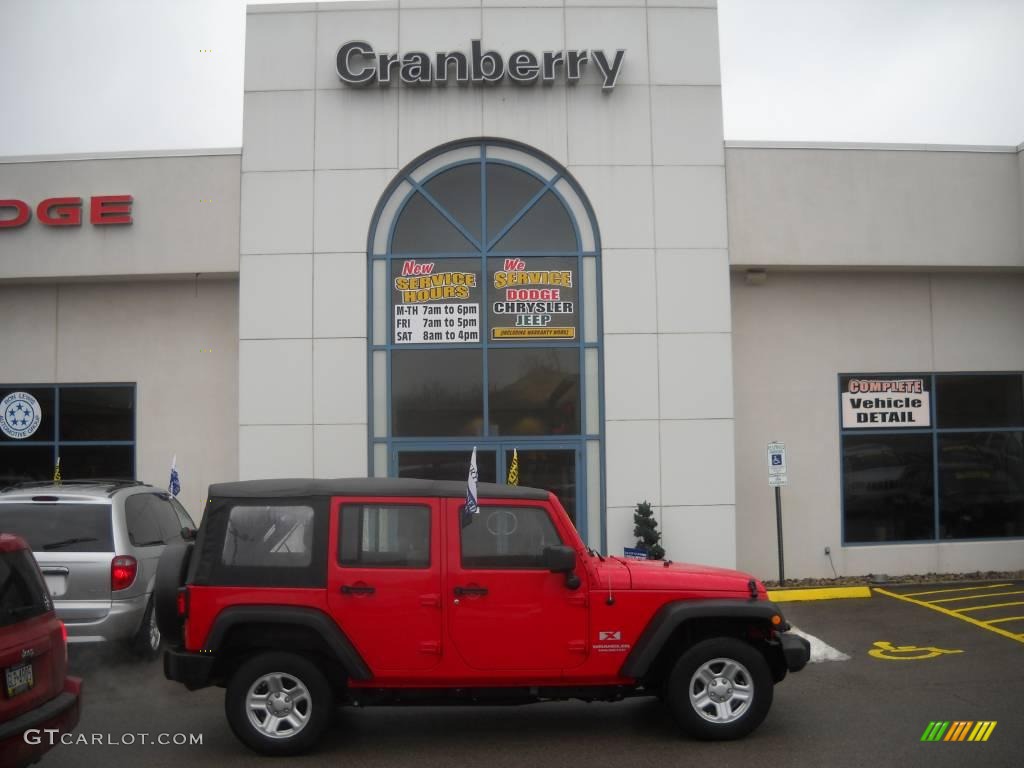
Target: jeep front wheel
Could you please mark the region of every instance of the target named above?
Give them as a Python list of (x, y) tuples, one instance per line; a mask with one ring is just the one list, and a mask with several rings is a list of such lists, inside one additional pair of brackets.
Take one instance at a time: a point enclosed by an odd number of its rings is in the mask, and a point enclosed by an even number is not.
[(666, 699), (673, 716), (684, 732), (701, 740), (728, 740), (740, 738), (752, 732), (764, 719), (770, 708), (773, 696), (773, 684), (769, 666), (761, 653), (747, 643), (734, 638), (723, 637), (701, 641), (680, 656), (669, 676)]
[(225, 699), (226, 716), (235, 735), (253, 750), (265, 755), (294, 755), (311, 748), (321, 735), (333, 710), (333, 696), (327, 680), (310, 660), (294, 654), (273, 652), (255, 656), (241, 665), (232, 676), (228, 684)]

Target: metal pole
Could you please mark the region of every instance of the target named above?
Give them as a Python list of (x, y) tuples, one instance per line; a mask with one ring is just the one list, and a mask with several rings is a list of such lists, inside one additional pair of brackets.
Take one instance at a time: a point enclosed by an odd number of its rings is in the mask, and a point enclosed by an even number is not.
[(776, 485), (774, 489), (775, 493), (775, 500), (777, 523), (778, 553), (779, 579), (780, 586), (782, 586), (784, 581), (784, 562), (783, 539), (781, 499), (781, 491), (780, 486)]

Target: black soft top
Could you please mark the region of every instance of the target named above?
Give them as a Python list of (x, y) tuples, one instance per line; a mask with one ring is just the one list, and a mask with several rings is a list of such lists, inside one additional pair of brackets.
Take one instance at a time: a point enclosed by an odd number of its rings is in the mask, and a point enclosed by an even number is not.
[[(280, 498), (347, 496), (424, 497), (461, 498), (466, 496), (467, 486), (466, 481), (443, 481), (407, 478), (354, 478), (322, 479), (295, 478), (291, 479), (254, 480), (212, 484), (209, 488), (209, 499)], [(480, 498), (543, 500), (548, 499), (548, 491), (533, 488), (490, 483), (478, 483), (477, 493)]]

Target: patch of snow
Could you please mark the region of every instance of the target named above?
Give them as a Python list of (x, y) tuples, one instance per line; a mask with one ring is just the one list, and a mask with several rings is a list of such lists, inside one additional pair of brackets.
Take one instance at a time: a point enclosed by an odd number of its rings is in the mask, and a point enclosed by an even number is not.
[(803, 638), (810, 642), (811, 650), (810, 663), (818, 663), (826, 661), (845, 661), (850, 659), (850, 656), (829, 645), (820, 639), (795, 627), (791, 627), (790, 632)]

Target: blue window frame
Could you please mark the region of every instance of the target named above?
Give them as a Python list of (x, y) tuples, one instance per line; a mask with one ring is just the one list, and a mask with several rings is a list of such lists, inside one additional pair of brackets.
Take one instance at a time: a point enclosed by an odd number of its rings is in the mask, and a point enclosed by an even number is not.
[(15, 429), (4, 430), (0, 437), (0, 488), (22, 481), (51, 479), (59, 457), (62, 479), (90, 479), (95, 478), (136, 479), (136, 385), (131, 383), (83, 383), (79, 384), (0, 384), (0, 400), (6, 400), (17, 393), (27, 393), (33, 400), (16, 397), (12, 400), (24, 400), (30, 410), (39, 409), (38, 427), (21, 437)]
[(476, 448), (490, 463), (487, 474), (504, 480), (512, 450), (550, 451), (573, 477), (577, 528), (596, 546), (604, 546), (603, 363), (599, 233), (591, 206), (576, 181), (554, 160), (525, 145), (497, 139), (475, 139), (445, 144), (413, 161), (396, 176), (377, 205), (368, 237), (368, 465), (373, 476), (397, 475), (401, 455), (412, 454), (420, 467), (427, 452), (437, 452), (445, 461)]
[[(1024, 372), (902, 373), (839, 374), (842, 537), (845, 545), (885, 544), (948, 541), (973, 541), (1024, 538)], [(868, 404), (859, 403), (862, 426), (858, 426), (849, 403), (852, 382), (857, 382)], [(884, 392), (876, 383), (921, 382), (918, 387)], [(888, 416), (868, 420), (871, 412)]]

